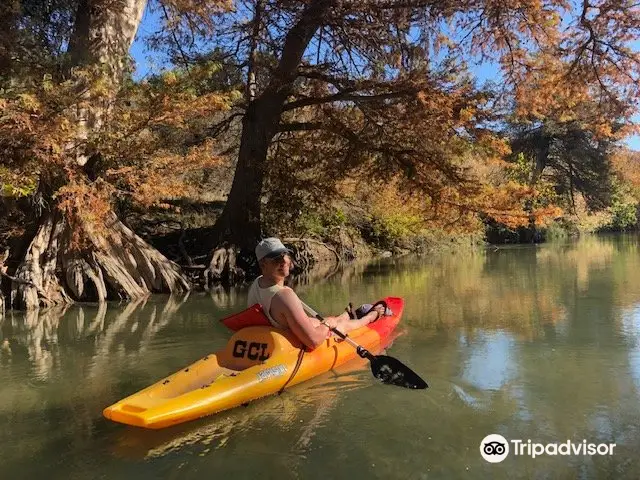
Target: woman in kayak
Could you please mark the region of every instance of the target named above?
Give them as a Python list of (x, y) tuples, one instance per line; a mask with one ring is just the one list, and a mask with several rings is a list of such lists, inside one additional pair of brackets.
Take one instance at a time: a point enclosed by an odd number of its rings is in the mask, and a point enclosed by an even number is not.
[(291, 288), (284, 286), (284, 280), (289, 275), (291, 266), (290, 250), (285, 247), (279, 239), (271, 237), (259, 242), (255, 251), (262, 275), (257, 278), (250, 287), (248, 298), (248, 305), (260, 304), (269, 321), (274, 327), (282, 329), (290, 329), (308, 348), (314, 348), (321, 344), (331, 333), (329, 327), (336, 328), (344, 333), (359, 328), (376, 320), (385, 313), (384, 305), (376, 305), (360, 318), (351, 319), (347, 311), (338, 316), (325, 317), (325, 324), (305, 313), (302, 303), (296, 294)]

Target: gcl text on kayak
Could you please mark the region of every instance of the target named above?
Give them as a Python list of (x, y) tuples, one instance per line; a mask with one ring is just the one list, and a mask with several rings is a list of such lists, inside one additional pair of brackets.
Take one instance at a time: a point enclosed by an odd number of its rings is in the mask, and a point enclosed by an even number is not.
[(242, 340), (237, 340), (234, 345), (232, 353), (235, 358), (242, 358), (246, 357), (251, 360), (258, 360), (262, 361), (266, 360), (271, 356), (267, 353), (268, 343), (249, 342)]

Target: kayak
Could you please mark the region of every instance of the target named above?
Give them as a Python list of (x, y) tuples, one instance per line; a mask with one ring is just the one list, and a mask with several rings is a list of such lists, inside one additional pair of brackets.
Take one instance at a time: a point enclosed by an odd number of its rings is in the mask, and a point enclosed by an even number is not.
[[(220, 412), (281, 391), (329, 371), (358, 357), (356, 349), (344, 341), (334, 336), (328, 338), (319, 346), (312, 350), (307, 349), (291, 332), (265, 325), (263, 314), (253, 307), (233, 316), (229, 322), (222, 321), (235, 331), (224, 349), (209, 355), (144, 389), (104, 409), (103, 415), (113, 421), (144, 428), (160, 429)], [(368, 350), (376, 350), (384, 347), (401, 318), (404, 306), (402, 298), (388, 297), (384, 299), (392, 313), (368, 325), (349, 332), (349, 337)]]

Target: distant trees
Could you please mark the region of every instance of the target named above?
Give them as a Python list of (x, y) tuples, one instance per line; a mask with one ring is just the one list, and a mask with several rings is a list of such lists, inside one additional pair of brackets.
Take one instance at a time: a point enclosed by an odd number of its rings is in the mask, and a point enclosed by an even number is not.
[(584, 130), (577, 121), (567, 124), (555, 124), (547, 123), (535, 128), (523, 130), (516, 133), (512, 143), (513, 153), (523, 153), (532, 163), (531, 175), (528, 181), (530, 185), (536, 186), (542, 177), (552, 184), (558, 196), (566, 198), (569, 209), (574, 212), (576, 208), (574, 193), (578, 192), (584, 196), (587, 208), (595, 211), (600, 210), (610, 205), (613, 192), (612, 173), (610, 159), (614, 145), (612, 141), (606, 138), (599, 139), (591, 132)]

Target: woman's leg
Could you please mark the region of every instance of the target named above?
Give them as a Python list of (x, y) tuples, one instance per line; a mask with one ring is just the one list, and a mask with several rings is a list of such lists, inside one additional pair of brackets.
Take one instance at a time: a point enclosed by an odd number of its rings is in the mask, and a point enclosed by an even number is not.
[(346, 333), (366, 325), (376, 320), (380, 316), (384, 315), (384, 308), (382, 305), (378, 305), (373, 309), (371, 310), (365, 315), (359, 319), (350, 319), (346, 312), (335, 318), (339, 321), (337, 329), (343, 333)]

